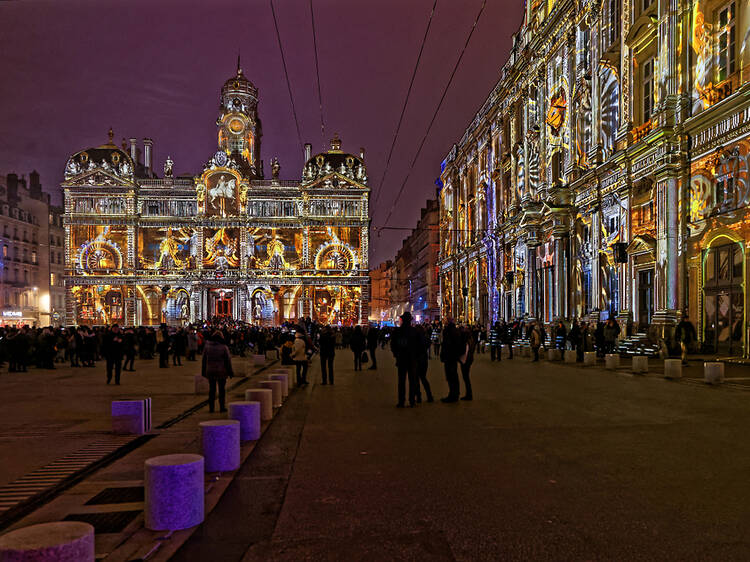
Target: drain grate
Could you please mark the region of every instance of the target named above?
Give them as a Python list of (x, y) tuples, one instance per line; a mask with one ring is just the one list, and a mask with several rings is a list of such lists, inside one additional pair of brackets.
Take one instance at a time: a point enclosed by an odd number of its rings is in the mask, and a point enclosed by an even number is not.
[(91, 505), (114, 504), (123, 503), (144, 502), (144, 489), (141, 485), (134, 487), (113, 487), (104, 489), (95, 496), (86, 502), (85, 505)]
[(127, 525), (133, 521), (141, 512), (139, 509), (132, 511), (124, 511), (100, 513), (72, 514), (65, 517), (63, 521), (77, 521), (91, 524), (95, 530), (95, 534), (118, 533), (123, 531)]

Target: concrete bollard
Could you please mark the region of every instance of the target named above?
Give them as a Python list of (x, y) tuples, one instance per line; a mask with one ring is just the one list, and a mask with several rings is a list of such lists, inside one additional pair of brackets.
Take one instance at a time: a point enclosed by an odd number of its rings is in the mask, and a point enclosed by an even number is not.
[(64, 521), (38, 524), (13, 530), (0, 537), (0, 561), (7, 562), (95, 562), (95, 552), (94, 527), (88, 523), (73, 521)]
[(605, 354), (605, 368), (609, 370), (614, 370), (620, 367), (620, 358), (619, 354)]
[(277, 408), (282, 406), (283, 399), (282, 396), (282, 382), (277, 380), (266, 380), (259, 383), (262, 388), (268, 388), (272, 390), (272, 396), (273, 406)]
[(644, 374), (648, 372), (648, 356), (636, 356), (638, 355), (632, 357), (632, 372), (638, 374)]
[(565, 350), (564, 353), (564, 362), (567, 363), (576, 363), (577, 358), (577, 354), (576, 350)]
[(240, 454), (240, 442), (241, 422), (235, 419), (226, 420), (212, 420), (199, 423), (201, 446), (201, 451), (204, 458), (204, 466), (205, 472), (224, 472), (239, 469), (241, 459)]
[(281, 389), (282, 387), (282, 398), (284, 399), (288, 397), (289, 391), (289, 387), (288, 382), (289, 378), (288, 375), (279, 373), (269, 375), (271, 379), (280, 381), (282, 384)]
[(672, 379), (682, 379), (682, 363), (681, 359), (664, 359), (664, 374), (665, 378)]
[(256, 401), (261, 403), (261, 421), (270, 421), (273, 416), (273, 398), (271, 389), (263, 388), (256, 388), (254, 389), (249, 389), (245, 391), (245, 401)]
[(229, 402), (228, 415), (230, 419), (238, 421), (240, 425), (240, 441), (258, 440), (261, 435), (261, 401), (245, 401)]
[(560, 360), (560, 350), (556, 348), (549, 348), (547, 351), (547, 357), (549, 361), (555, 361)]
[(151, 430), (151, 399), (148, 398), (140, 400), (132, 400), (112, 401), (111, 406), (112, 430), (114, 434), (132, 434), (141, 435)]
[(261, 366), (265, 364), (265, 359), (266, 361), (265, 355), (257, 354), (256, 354), (252, 356), (252, 363), (256, 366)]
[(715, 385), (723, 383), (724, 379), (724, 362), (704, 362), (704, 382)]
[(584, 362), (583, 362), (585, 366), (594, 366), (596, 363), (596, 352), (584, 352)]
[(145, 490), (145, 503), (144, 507), (145, 527), (150, 530), (180, 530), (190, 528), (204, 521), (204, 459), (201, 455), (191, 454), (172, 454), (149, 458), (145, 462), (144, 486)]
[(194, 375), (194, 394), (201, 395), (207, 395), (209, 391), (209, 382), (207, 378), (200, 375)]

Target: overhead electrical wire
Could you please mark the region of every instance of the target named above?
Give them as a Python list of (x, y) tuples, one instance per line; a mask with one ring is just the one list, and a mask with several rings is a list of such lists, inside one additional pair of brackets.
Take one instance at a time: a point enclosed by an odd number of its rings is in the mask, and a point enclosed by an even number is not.
[(443, 91), (439, 102), (420, 144), (418, 149), (411, 163), (397, 195), (381, 228), (385, 227), (390, 219), (401, 196), (416, 162), (422, 150), (441, 107), (463, 57), (480, 18), (486, 5), (486, 0), (483, 0), (479, 10), (465, 42), (462, 50), (455, 64), (449, 79)]
[(423, 52), (437, 4), (437, 0), (434, 0), (420, 48), (413, 71), (401, 111), (399, 119), (388, 155), (385, 166), (377, 191), (375, 201), (372, 207), (377, 212), (377, 205), (382, 191), (382, 187), (388, 171), (391, 159), (397, 140), (414, 82), (419, 66)]
[(283, 69), (284, 70), (289, 96), (297, 133), (299, 145), (302, 152), (304, 143), (303, 143), (296, 110), (295, 106), (288, 72), (283, 48), (276, 15), (273, 3), (273, 0), (269, 0), (269, 2), (273, 18), (276, 34), (281, 56)]
[(314, 12), (312, 0), (309, 0), (311, 19), (311, 25), (313, 38), (314, 54), (315, 66), (317, 82), (317, 89), (319, 101), (319, 105), (321, 129), (321, 142), (323, 145), (323, 150), (325, 150), (325, 134), (322, 99), (321, 86), (319, 68), (318, 50), (317, 45), (316, 32), (314, 16)]

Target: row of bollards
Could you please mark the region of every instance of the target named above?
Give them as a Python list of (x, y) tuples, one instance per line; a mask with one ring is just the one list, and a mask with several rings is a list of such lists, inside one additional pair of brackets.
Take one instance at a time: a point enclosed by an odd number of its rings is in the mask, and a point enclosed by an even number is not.
[[(260, 388), (245, 390), (245, 401), (228, 403), (228, 419), (199, 422), (201, 454), (179, 453), (148, 458), (144, 464), (144, 516), (146, 529), (157, 531), (175, 531), (190, 528), (203, 522), (205, 515), (205, 473), (237, 471), (241, 462), (241, 443), (260, 439), (262, 422), (272, 420), (274, 408), (279, 408), (289, 394), (292, 374), (286, 367), (272, 370), (268, 379), (259, 382)], [(0, 537), (0, 561), (69, 562), (94, 562), (95, 556), (94, 527), (86, 522), (64, 521), (34, 525), (14, 530)], [(143, 434), (151, 430), (151, 399), (113, 401), (111, 408), (113, 433)], [(265, 356), (254, 356), (251, 361), (257, 365), (260, 358)]]

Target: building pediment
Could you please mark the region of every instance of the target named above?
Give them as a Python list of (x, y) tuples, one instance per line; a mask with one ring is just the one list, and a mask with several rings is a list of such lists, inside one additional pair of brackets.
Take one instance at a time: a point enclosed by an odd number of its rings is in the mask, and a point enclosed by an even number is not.
[(65, 187), (106, 186), (108, 187), (112, 186), (135, 187), (135, 183), (101, 168), (94, 168), (70, 177), (61, 185)]
[(303, 186), (307, 189), (314, 189), (318, 188), (331, 189), (341, 189), (364, 190), (368, 187), (344, 175), (337, 172), (333, 172), (318, 178)]
[(649, 235), (637, 235), (625, 250), (629, 255), (650, 254), (655, 257), (656, 239)]

